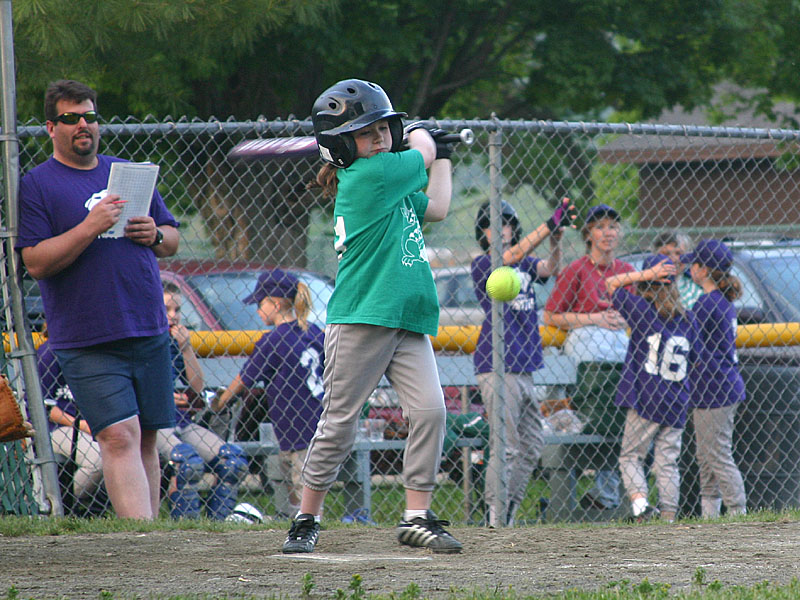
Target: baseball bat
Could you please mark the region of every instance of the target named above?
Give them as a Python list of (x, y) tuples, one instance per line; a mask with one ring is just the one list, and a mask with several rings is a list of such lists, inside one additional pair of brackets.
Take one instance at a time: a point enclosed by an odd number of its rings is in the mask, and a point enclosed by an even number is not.
[[(297, 137), (285, 137), (249, 140), (238, 143), (228, 153), (228, 158), (269, 160), (296, 159), (318, 155), (318, 146), (314, 136), (299, 136)], [(463, 129), (459, 132), (443, 136), (439, 140), (449, 143), (463, 143), (470, 146), (474, 141), (474, 135), (471, 129)]]

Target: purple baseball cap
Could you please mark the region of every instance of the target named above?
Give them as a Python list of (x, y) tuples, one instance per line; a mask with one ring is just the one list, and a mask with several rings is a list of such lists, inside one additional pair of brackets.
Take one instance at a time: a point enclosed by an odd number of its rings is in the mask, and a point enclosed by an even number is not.
[[(657, 265), (666, 259), (666, 264), (674, 265), (673, 261), (665, 255), (661, 254), (655, 254), (646, 257), (642, 264), (641, 271), (649, 269)], [(665, 277), (674, 283), (675, 280), (675, 275)]]
[(619, 213), (611, 207), (605, 204), (600, 204), (590, 208), (587, 212), (584, 223), (587, 225), (595, 221), (605, 217), (609, 217), (615, 221), (619, 221), (620, 217)]
[(681, 256), (681, 262), (688, 265), (698, 263), (711, 269), (721, 271), (725, 273), (730, 271), (733, 261), (733, 254), (729, 247), (720, 240), (714, 239), (704, 239), (699, 242), (693, 251), (687, 254)]
[(264, 298), (269, 297), (285, 298), (294, 299), (296, 295), (297, 291), (298, 278), (294, 275), (281, 269), (274, 269), (263, 272), (259, 277), (256, 285), (254, 291), (242, 301), (246, 304), (259, 304)]

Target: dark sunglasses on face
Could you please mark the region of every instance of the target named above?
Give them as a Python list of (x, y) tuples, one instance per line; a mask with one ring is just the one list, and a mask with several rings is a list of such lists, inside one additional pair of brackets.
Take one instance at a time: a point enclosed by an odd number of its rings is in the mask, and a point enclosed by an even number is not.
[(83, 113), (67, 112), (63, 113), (51, 120), (55, 123), (60, 122), (69, 125), (77, 125), (82, 117), (85, 120), (87, 124), (94, 123), (98, 120), (99, 114), (95, 111), (88, 111)]

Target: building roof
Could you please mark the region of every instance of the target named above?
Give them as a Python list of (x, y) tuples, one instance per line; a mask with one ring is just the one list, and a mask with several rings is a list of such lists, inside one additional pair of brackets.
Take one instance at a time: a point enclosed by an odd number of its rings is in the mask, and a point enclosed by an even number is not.
[[(713, 106), (723, 106), (730, 117), (712, 128), (708, 107), (697, 108), (688, 112), (677, 106), (663, 112), (658, 118), (646, 122), (651, 124), (672, 126), (663, 131), (664, 135), (635, 134), (617, 136), (599, 148), (600, 161), (607, 163), (628, 163), (641, 164), (652, 163), (747, 159), (779, 156), (786, 150), (786, 130), (779, 129), (775, 123), (762, 115), (755, 115), (743, 101), (733, 99), (747, 93), (731, 84), (721, 84), (716, 87)], [(775, 105), (776, 122), (788, 118), (795, 118), (800, 111), (800, 107), (792, 103), (782, 102)], [(777, 139), (770, 139), (771, 132)]]

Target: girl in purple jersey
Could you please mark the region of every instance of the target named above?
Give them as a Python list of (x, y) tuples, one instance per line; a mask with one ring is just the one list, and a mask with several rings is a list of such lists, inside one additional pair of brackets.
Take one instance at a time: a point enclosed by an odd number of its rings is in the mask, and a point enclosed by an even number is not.
[[(624, 431), (620, 450), (619, 467), (623, 483), (632, 505), (633, 518), (639, 522), (662, 516), (667, 522), (675, 519), (679, 506), (680, 478), (678, 461), (690, 397), (688, 367), (697, 351), (697, 328), (693, 319), (681, 305), (675, 279), (676, 267), (665, 255), (652, 255), (645, 259), (642, 270), (616, 275), (605, 280), (614, 307), (631, 327), (631, 333), (625, 361), (614, 404), (627, 409)], [(648, 503), (649, 490), (643, 464), (651, 444), (655, 444), (653, 465), (661, 510)], [(636, 283), (637, 296), (622, 287)]]
[[(502, 264), (512, 266), (520, 276), (522, 290), (515, 299), (502, 305), (505, 361), (503, 378), (505, 393), (501, 411), (496, 391), (492, 359), (492, 302), (485, 290), (486, 282), (492, 271), (492, 261), (489, 253), (491, 234), (488, 202), (482, 205), (476, 218), (475, 235), (484, 253), (472, 259), (471, 270), (475, 292), (485, 316), (473, 358), (478, 384), (490, 424), (490, 457), (485, 486), (485, 499), (487, 507), (487, 523), (491, 528), (502, 524), (513, 525), (516, 512), (525, 496), (529, 480), (539, 460), (544, 442), (540, 405), (546, 393), (545, 387), (534, 385), (533, 372), (543, 367), (543, 355), (533, 283), (546, 281), (548, 277), (557, 275), (560, 267), (562, 227), (571, 226), (576, 214), (568, 198), (564, 198), (550, 219), (524, 237), (516, 211), (508, 202), (502, 202)], [(550, 253), (546, 261), (532, 256), (532, 251), (548, 237), (550, 238)], [(503, 447), (505, 460), (501, 461), (499, 449)], [(502, 424), (506, 436), (500, 436)]]
[(737, 405), (745, 399), (745, 386), (739, 370), (736, 349), (737, 321), (735, 309), (731, 302), (741, 296), (741, 282), (730, 273), (733, 262), (733, 253), (721, 240), (705, 239), (699, 242), (694, 251), (681, 257), (682, 263), (691, 265), (692, 280), (703, 288), (704, 293), (696, 302), (692, 310), (697, 319), (704, 348), (702, 358), (692, 375), (694, 386), (692, 397), (693, 419), (697, 447), (696, 456), (699, 469), (701, 504), (701, 517), (706, 518), (718, 518), (723, 502), (730, 515), (744, 514), (746, 510), (746, 495), (742, 476), (733, 458), (732, 441)]
[(323, 383), (322, 376), (324, 333), (319, 327), (307, 320), (312, 304), (309, 288), (294, 275), (280, 269), (274, 269), (261, 274), (255, 289), (243, 302), (258, 305), (258, 313), (266, 325), (275, 327), (259, 339), (245, 365), (227, 388), (212, 401), (212, 410), (219, 411), (236, 395), (263, 381), (269, 414), (279, 445), (279, 461), (282, 476), (289, 486), (288, 492), (291, 509), (296, 512), (299, 507), (302, 492), (301, 473), (303, 462), (322, 410)]

